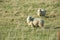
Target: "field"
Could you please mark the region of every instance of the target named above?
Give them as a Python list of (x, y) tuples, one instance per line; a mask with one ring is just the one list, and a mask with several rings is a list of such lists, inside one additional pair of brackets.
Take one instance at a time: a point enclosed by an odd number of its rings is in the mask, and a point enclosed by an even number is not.
[[(60, 18), (60, 0), (0, 0), (0, 40), (58, 40), (57, 33), (59, 31), (60, 27), (60, 20), (59, 22)], [(40, 18), (44, 19), (45, 23), (44, 26), (45, 24), (44, 29), (40, 28), (34, 28), (34, 29), (31, 27), (27, 25), (26, 20), (26, 19), (28, 15), (31, 16), (35, 17), (36, 19), (37, 17)], [(38, 7), (39, 8), (47, 9), (46, 10), (46, 16), (49, 16), (47, 17), (40, 17), (36, 15)]]

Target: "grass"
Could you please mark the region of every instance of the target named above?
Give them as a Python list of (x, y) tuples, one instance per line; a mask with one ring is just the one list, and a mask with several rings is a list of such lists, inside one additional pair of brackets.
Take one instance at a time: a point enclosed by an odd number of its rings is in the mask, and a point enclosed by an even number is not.
[[(44, 0), (46, 1), (42, 0), (0, 0), (0, 40), (57, 40), (58, 39), (57, 34), (57, 33), (59, 29), (56, 28), (60, 27), (60, 20), (59, 22), (60, 18), (60, 0)], [(27, 16), (30, 15), (34, 17), (38, 17), (36, 14), (38, 8), (43, 8), (47, 10), (46, 16), (52, 14), (52, 15), (56, 14), (56, 16), (54, 17), (49, 16), (51, 17), (49, 18), (41, 17), (42, 18), (44, 19), (45, 23), (45, 27), (43, 27), (47, 29), (42, 29), (40, 28), (34, 29), (27, 25), (26, 20)], [(55, 28), (55, 29), (54, 30), (54, 28)], [(39, 18), (40, 18), (40, 17), (39, 17)]]

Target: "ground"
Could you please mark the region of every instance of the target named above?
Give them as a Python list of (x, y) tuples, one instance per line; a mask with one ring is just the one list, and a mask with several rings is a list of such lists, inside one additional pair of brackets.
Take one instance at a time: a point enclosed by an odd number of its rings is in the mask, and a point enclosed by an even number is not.
[[(60, 25), (60, 20), (59, 22), (60, 18), (60, 0), (0, 0), (0, 40), (58, 40), (58, 38), (57, 34), (58, 36), (57, 32), (59, 31)], [(26, 20), (26, 19), (28, 15), (31, 16), (35, 17), (36, 19), (37, 17), (40, 18), (44, 19), (45, 23), (44, 25), (44, 29), (40, 28), (36, 28), (34, 29), (31, 27), (27, 25)], [(47, 9), (46, 10), (46, 17), (40, 17), (36, 15), (38, 7), (39, 8)]]

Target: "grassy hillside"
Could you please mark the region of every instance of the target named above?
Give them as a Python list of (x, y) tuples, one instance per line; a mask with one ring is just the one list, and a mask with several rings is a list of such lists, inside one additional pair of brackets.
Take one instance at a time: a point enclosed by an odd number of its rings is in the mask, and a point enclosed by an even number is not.
[[(60, 0), (0, 0), (0, 40), (57, 40), (58, 39), (57, 36), (58, 29), (56, 29), (60, 27)], [(36, 14), (38, 8), (41, 8), (46, 9), (47, 13), (46, 12), (46, 16), (49, 16), (49, 18), (44, 17), (40, 17), (38, 18), (43, 18), (45, 22), (45, 28), (44, 26), (45, 29), (38, 28), (36, 29), (32, 29), (31, 27), (27, 25), (26, 20), (27, 16), (29, 15), (34, 17), (38, 17)], [(56, 15), (55, 16), (55, 17), (52, 16)]]

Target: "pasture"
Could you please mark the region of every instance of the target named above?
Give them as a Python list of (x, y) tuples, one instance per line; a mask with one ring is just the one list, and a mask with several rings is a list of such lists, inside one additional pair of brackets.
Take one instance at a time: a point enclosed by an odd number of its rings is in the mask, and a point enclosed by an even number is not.
[[(60, 20), (59, 22), (60, 18), (60, 0), (0, 0), (0, 40), (58, 40), (57, 33), (59, 31), (60, 25)], [(34, 29), (27, 25), (26, 20), (27, 16), (30, 15), (34, 17), (36, 17), (41, 18), (37, 16), (36, 13), (38, 8), (41, 8), (46, 9), (47, 13), (46, 11), (46, 16), (48, 17), (40, 17), (44, 19), (45, 23), (44, 26), (45, 24), (44, 29), (39, 28), (35, 29), (37, 28)]]

